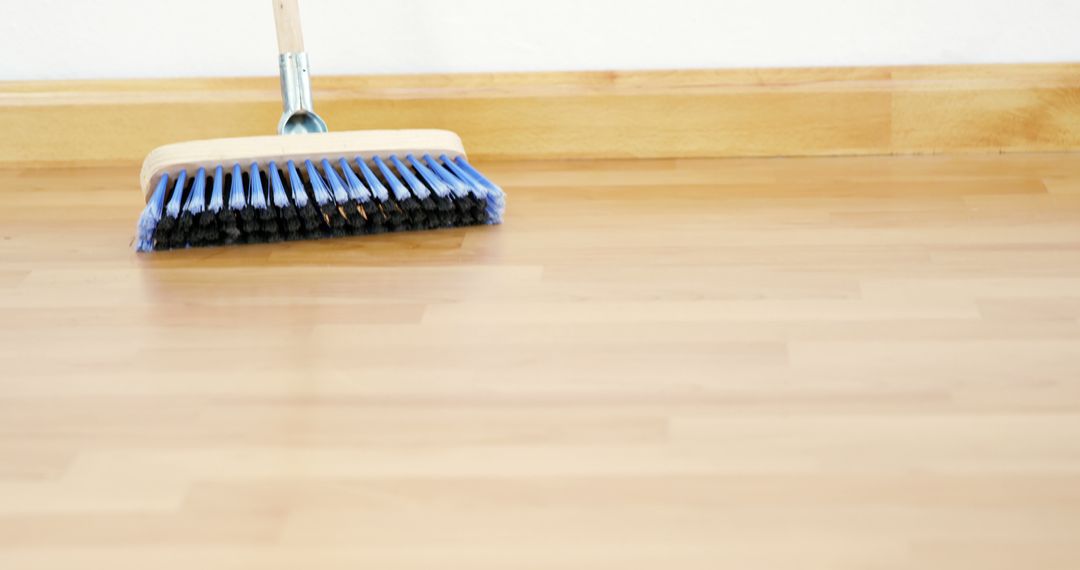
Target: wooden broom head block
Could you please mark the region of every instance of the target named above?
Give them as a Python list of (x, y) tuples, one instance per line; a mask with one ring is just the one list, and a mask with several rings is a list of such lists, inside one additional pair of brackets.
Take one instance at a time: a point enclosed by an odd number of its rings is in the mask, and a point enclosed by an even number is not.
[(444, 153), (451, 158), (466, 156), (460, 137), (451, 131), (428, 129), (410, 130), (372, 130), (293, 135), (280, 135), (215, 139), (170, 144), (156, 148), (144, 160), (140, 176), (142, 189), (146, 201), (164, 172), (175, 178), (175, 173), (185, 168), (190, 175), (201, 166), (211, 171), (220, 164), (227, 169), (238, 163), (246, 170), (253, 161), (263, 167), (272, 160), (283, 166), (289, 159), (299, 163), (308, 159), (319, 161), (326, 159), (336, 163), (341, 157), (351, 161), (358, 157), (369, 159), (375, 156), (432, 154), (435, 158)]

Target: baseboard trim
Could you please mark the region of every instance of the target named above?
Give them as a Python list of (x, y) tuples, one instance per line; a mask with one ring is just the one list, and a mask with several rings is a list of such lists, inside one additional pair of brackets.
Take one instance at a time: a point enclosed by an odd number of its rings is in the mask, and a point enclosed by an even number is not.
[[(906, 154), (1062, 151), (1080, 149), (1080, 64), (1035, 64), (926, 67), (786, 69), (318, 77), (314, 80), (316, 107), (334, 130), (402, 128), (441, 128), (459, 132), (470, 155), (481, 159), (636, 158)], [(29, 164), (141, 160), (154, 146), (187, 140), (272, 133), (280, 112), (276, 77), (0, 83), (0, 122), (6, 129), (0, 141), (0, 162)]]

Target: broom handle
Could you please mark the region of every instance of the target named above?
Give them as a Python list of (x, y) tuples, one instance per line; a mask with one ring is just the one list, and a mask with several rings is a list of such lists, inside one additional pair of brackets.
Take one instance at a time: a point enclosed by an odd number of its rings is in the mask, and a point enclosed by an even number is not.
[(298, 0), (273, 0), (279, 54), (304, 52), (304, 48), (298, 3)]

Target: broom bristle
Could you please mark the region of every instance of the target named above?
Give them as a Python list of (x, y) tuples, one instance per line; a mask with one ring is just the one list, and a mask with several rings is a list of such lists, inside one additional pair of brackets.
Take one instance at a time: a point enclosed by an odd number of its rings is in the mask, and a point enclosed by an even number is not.
[(318, 159), (304, 160), (300, 167), (290, 160), (281, 168), (274, 161), (266, 164), (251, 163), (246, 173), (240, 164), (217, 165), (211, 174), (203, 167), (189, 178), (186, 170), (174, 171), (175, 182), (171, 184), (169, 172), (160, 177), (138, 221), (135, 249), (141, 251), (320, 238), (500, 223), (505, 205), (504, 193), (461, 157), (451, 159), (445, 155), (416, 157), (411, 155), (375, 157), (368, 162), (358, 156), (354, 161)]

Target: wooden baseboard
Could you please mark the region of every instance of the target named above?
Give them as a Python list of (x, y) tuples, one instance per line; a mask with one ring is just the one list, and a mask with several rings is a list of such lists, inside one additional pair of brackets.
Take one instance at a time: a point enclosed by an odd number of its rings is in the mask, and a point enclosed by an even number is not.
[[(459, 132), (470, 155), (483, 159), (773, 156), (1075, 150), (1080, 148), (1080, 64), (1041, 64), (926, 67), (795, 69), (322, 77), (314, 78), (316, 107), (334, 130), (405, 128), (441, 128)], [(141, 160), (154, 146), (194, 139), (273, 133), (280, 111), (277, 78), (194, 79), (0, 83), (0, 162), (40, 163)]]

